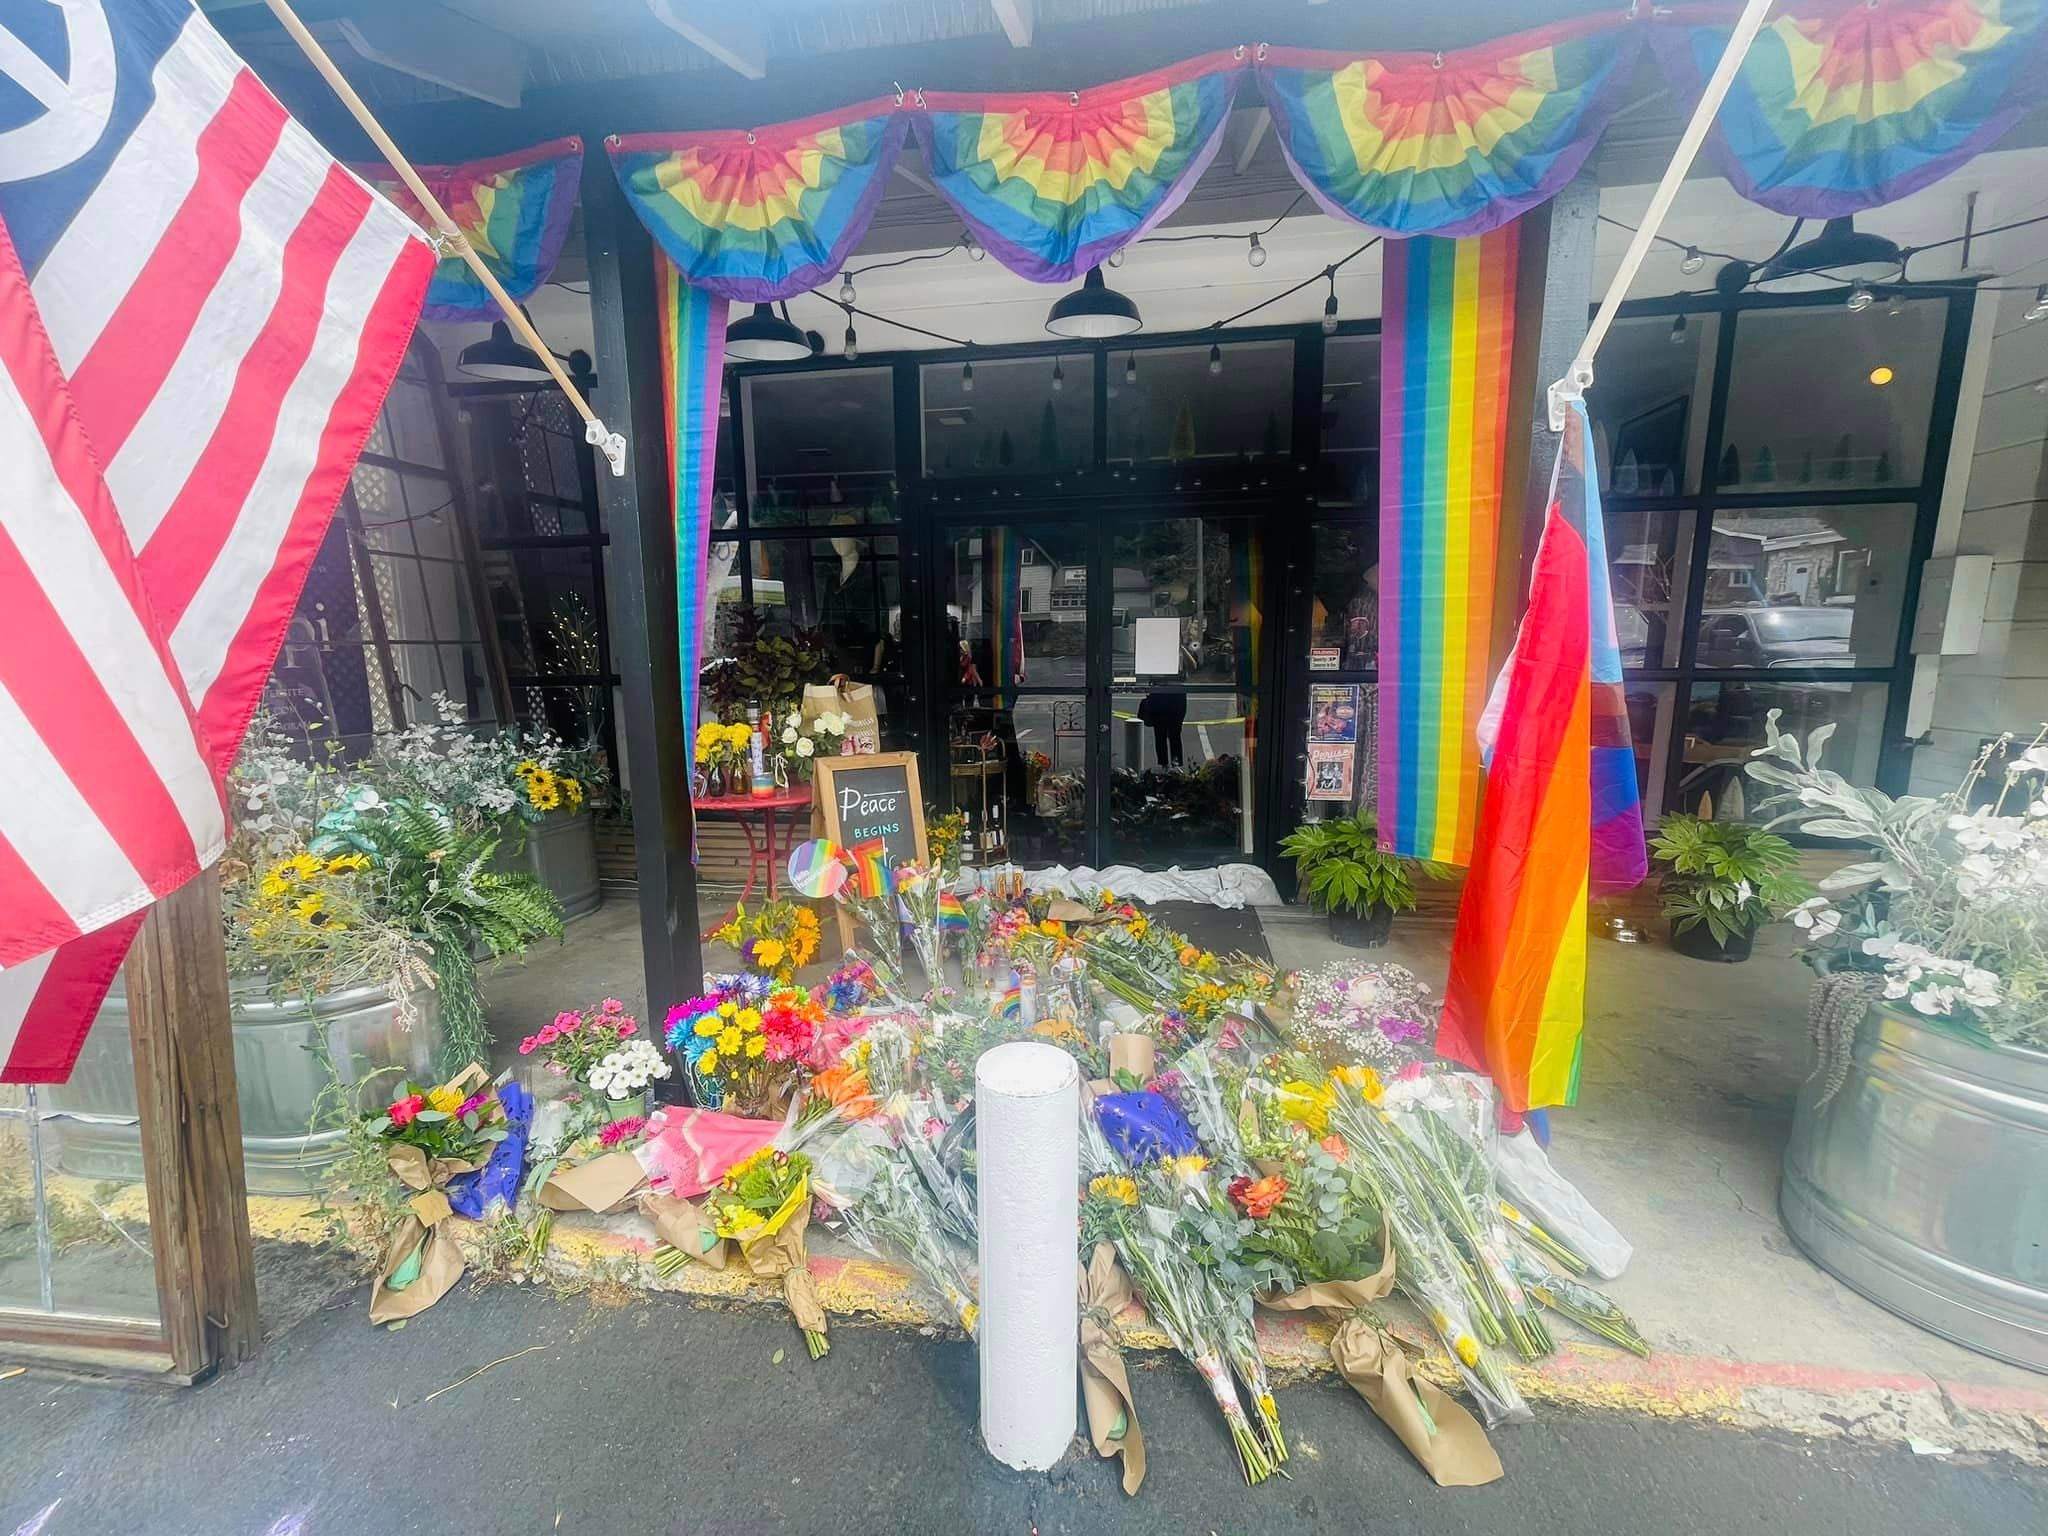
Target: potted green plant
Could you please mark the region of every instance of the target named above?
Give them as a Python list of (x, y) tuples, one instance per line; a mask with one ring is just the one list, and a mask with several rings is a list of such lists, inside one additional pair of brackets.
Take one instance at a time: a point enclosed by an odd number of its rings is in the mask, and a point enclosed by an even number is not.
[(1663, 869), (1660, 891), (1674, 950), (1701, 959), (1738, 963), (1749, 958), (1755, 932), (1812, 894), (1796, 873), (1798, 852), (1789, 842), (1761, 826), (1745, 822), (1704, 820), (1696, 816), (1675, 813), (1664, 816), (1651, 841), (1651, 855)]
[(1767, 721), (1769, 744), (1748, 767), (1805, 834), (1864, 843), (1870, 857), (1831, 873), (1791, 920), (1813, 942), (1807, 957), (1819, 974), (1807, 1014), (1819, 1061), (1796, 1100), (1780, 1189), (1781, 1216), (1796, 1243), (1821, 1266), (1890, 1310), (1965, 1345), (2037, 1370), (2048, 1370), (2048, 1257), (2039, 1192), (2048, 1189), (2048, 725), (2029, 742), (1993, 741), (1950, 794), (1894, 798), (1854, 786), (1819, 764), (1832, 724), (1799, 741), (1778, 731), (1775, 711)]
[(1394, 914), (1417, 906), (1412, 874), (1418, 869), (1431, 870), (1427, 864), (1382, 851), (1377, 844), (1376, 818), (1362, 811), (1354, 815), (1302, 822), (1280, 845), (1282, 855), (1294, 859), (1301, 891), (1311, 905), (1328, 913), (1332, 940), (1351, 947), (1377, 947), (1387, 942)]

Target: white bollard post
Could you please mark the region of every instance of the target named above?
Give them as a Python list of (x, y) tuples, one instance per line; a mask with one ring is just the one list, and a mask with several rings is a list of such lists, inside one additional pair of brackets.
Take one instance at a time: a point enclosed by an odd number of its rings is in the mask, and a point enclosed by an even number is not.
[(1019, 1470), (1047, 1470), (1065, 1455), (1077, 1428), (1078, 1313), (1077, 1263), (1079, 1072), (1071, 1055), (1047, 1043), (1015, 1042), (990, 1050), (977, 1061), (975, 1094), (981, 1313), (979, 1331), (981, 1427), (988, 1449), (999, 1461)]

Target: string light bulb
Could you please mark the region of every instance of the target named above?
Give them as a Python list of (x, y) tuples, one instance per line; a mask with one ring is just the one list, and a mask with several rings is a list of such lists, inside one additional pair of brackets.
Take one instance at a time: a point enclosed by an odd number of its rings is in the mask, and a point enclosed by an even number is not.
[(1867, 285), (1859, 281), (1852, 285), (1846, 303), (1848, 310), (1853, 313), (1861, 313), (1869, 309), (1874, 301), (1873, 296)]
[(1248, 264), (1254, 268), (1263, 267), (1267, 258), (1267, 253), (1261, 242), (1259, 234), (1253, 232), (1249, 238), (1247, 257)]
[(963, 233), (962, 242), (971, 261), (980, 262), (986, 257), (986, 250), (976, 238), (972, 231), (968, 230)]
[(842, 306), (851, 306), (855, 304), (857, 299), (856, 289), (851, 273), (843, 274), (838, 297)]
[(2034, 322), (2048, 317), (2048, 283), (2038, 286), (2033, 303), (2024, 313), (2023, 318), (2024, 322)]
[(1334, 280), (1334, 271), (1326, 272), (1331, 289), (1323, 307), (1321, 326), (1322, 331), (1326, 336), (1335, 334), (1338, 328), (1339, 309)]
[(1137, 369), (1135, 359), (1135, 353), (1130, 353), (1127, 357), (1126, 367), (1124, 371), (1124, 381), (1126, 385), (1135, 386), (1137, 379)]
[(1213, 344), (1209, 350), (1208, 363), (1208, 372), (1212, 375), (1220, 375), (1223, 370), (1223, 361), (1219, 344)]
[(1105, 264), (1112, 268), (1120, 268), (1124, 261), (1124, 249), (1120, 247), (1110, 253)]
[(1057, 393), (1064, 390), (1065, 378), (1061, 361), (1056, 357), (1051, 379), (1051, 389)]
[(1673, 345), (1683, 345), (1688, 339), (1688, 324), (1687, 317), (1683, 314), (1679, 314), (1674, 318), (1668, 338)]
[(1705, 263), (1704, 254), (1695, 246), (1687, 246), (1680, 263), (1680, 271), (1687, 275), (1693, 275), (1701, 271)]
[(845, 330), (843, 344), (843, 356), (846, 361), (853, 362), (858, 360), (859, 353), (856, 332), (850, 317)]
[(971, 393), (974, 389), (974, 375), (972, 363), (963, 363), (961, 379), (961, 389), (963, 393)]

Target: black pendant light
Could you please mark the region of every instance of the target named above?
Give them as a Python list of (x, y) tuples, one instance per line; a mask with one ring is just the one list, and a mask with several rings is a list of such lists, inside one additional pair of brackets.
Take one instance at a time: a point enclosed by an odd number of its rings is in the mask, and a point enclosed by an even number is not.
[(1885, 278), (1897, 275), (1903, 254), (1897, 243), (1874, 233), (1856, 230), (1852, 216), (1828, 219), (1821, 234), (1784, 252), (1764, 268), (1763, 281), (1808, 273), (1820, 273), (1839, 278)]
[(1047, 331), (1058, 336), (1085, 339), (1119, 336), (1135, 332), (1143, 326), (1137, 307), (1129, 297), (1106, 287), (1100, 267), (1089, 270), (1081, 289), (1062, 296), (1051, 306), (1046, 323)]
[(524, 382), (548, 377), (548, 371), (536, 353), (513, 337), (507, 324), (502, 320), (492, 324), (488, 337), (463, 348), (458, 357), (458, 366), (463, 373), (478, 378)]
[(756, 303), (750, 314), (731, 324), (727, 329), (725, 351), (728, 358), (748, 362), (776, 362), (809, 359), (813, 354), (813, 347), (807, 335), (767, 303)]

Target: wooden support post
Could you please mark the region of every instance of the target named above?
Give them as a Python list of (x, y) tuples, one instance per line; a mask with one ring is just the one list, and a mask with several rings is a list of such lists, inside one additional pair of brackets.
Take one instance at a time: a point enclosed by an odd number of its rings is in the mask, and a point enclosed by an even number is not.
[[(623, 759), (632, 799), (647, 1006), (652, 1019), (703, 988), (695, 874), (690, 744), (682, 733), (683, 690), (697, 683), (681, 676), (678, 633), (676, 537), (667, 462), (669, 427), (665, 423), (652, 245), (614, 178), (600, 136), (587, 138), (583, 202), (600, 398), (611, 419), (622, 424), (628, 443), (624, 477), (598, 476), (599, 494), (609, 538), (608, 595), (615, 622), (623, 703)], [(666, 1081), (672, 1095), (682, 1093), (681, 1073)]]
[(252, 1358), (260, 1336), (233, 1056), (219, 873), (211, 868), (152, 907), (128, 959), (126, 980), (153, 1247), (165, 1335), (177, 1373), (192, 1380)]
[(1562, 376), (1588, 329), (1594, 301), (1594, 256), (1600, 189), (1591, 173), (1581, 173), (1548, 203), (1523, 215), (1517, 280), (1515, 353), (1510, 389), (1510, 424), (1504, 483), (1492, 663), (1495, 672), (1511, 647), (1533, 556), (1545, 517), (1549, 480), (1562, 437), (1548, 429), (1547, 384)]

